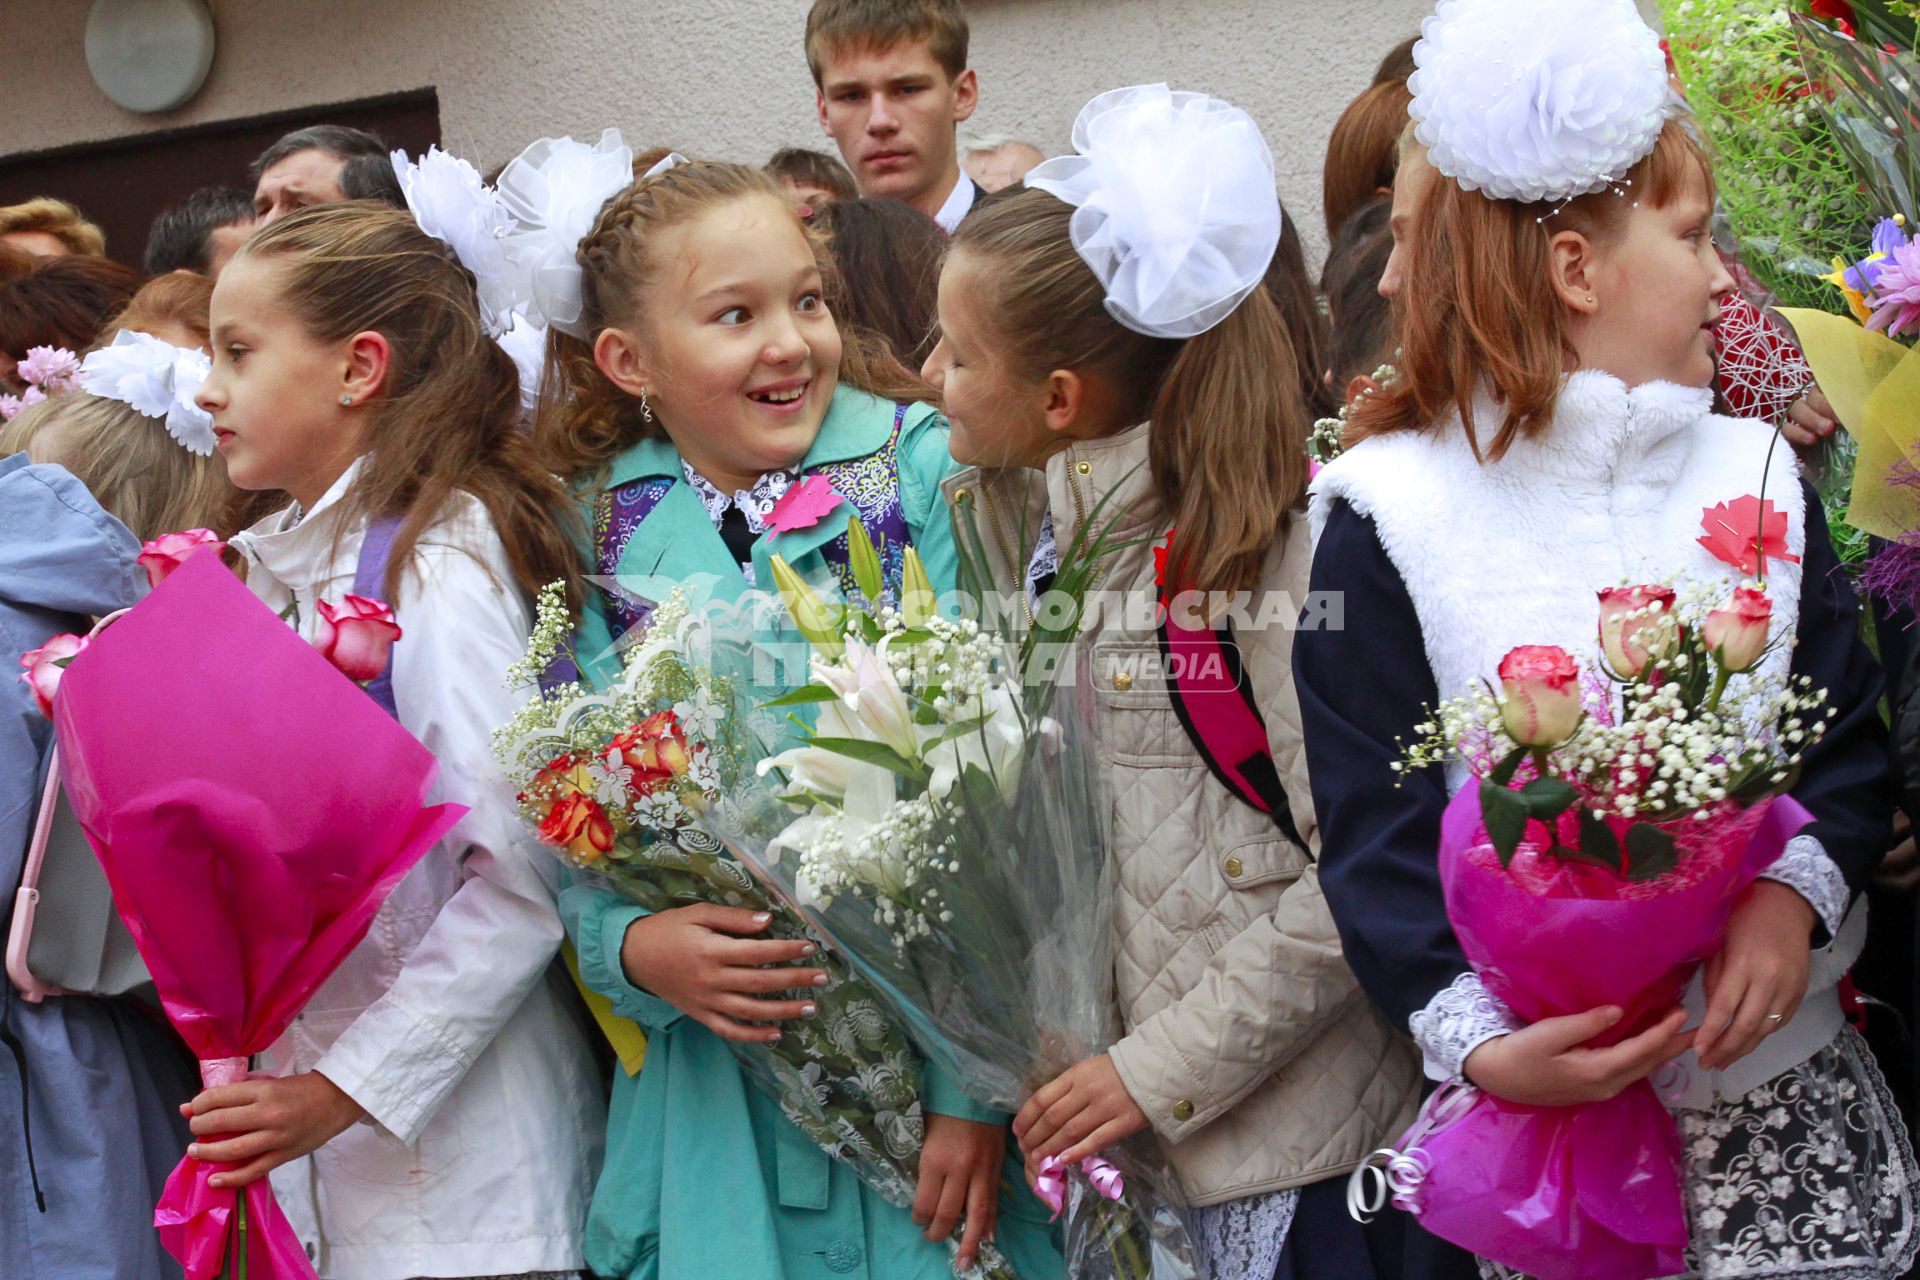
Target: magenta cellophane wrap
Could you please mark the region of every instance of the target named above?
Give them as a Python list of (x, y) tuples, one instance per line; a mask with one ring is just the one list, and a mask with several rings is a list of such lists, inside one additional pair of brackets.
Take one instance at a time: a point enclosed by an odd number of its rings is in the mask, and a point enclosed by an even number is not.
[[(104, 869), (117, 907), (153, 977), (163, 1008), (213, 1083), (231, 1081), (239, 1061), (270, 1046), (362, 937), (384, 897), (466, 810), (461, 806), (424, 804), (438, 766), (431, 753), (257, 599), (214, 555), (191, 558), (87, 649), (66, 672), (54, 704), (68, 798)], [(185, 1158), (170, 1177), (154, 1218), (162, 1241), (194, 1280), (213, 1278), (225, 1265), (238, 1193), (207, 1185), (220, 1167)], [(263, 1178), (245, 1189), (246, 1270), (256, 1280), (315, 1274)]]
[[(1744, 809), (1729, 804), (1706, 819), (1663, 823), (1682, 851), (1678, 869), (1655, 880), (1635, 884), (1604, 868), (1550, 856), (1530, 838), (1503, 869), (1482, 825), (1477, 785), (1456, 794), (1443, 819), (1440, 864), (1449, 917), (1471, 963), (1489, 989), (1525, 1023), (1617, 1004), (1627, 1015), (1599, 1044), (1618, 1042), (1656, 1022), (1678, 1003), (1692, 974), (1719, 946), (1735, 898), (1774, 861), (1811, 815), (1784, 795)], [(1433, 1234), (1543, 1280), (1638, 1280), (1681, 1273), (1688, 1235), (1680, 1177), (1680, 1143), (1676, 1123), (1649, 1081), (1642, 1080), (1607, 1101), (1568, 1107), (1525, 1107), (1481, 1093), (1436, 1099), (1401, 1146), (1419, 1172), (1406, 1200)]]

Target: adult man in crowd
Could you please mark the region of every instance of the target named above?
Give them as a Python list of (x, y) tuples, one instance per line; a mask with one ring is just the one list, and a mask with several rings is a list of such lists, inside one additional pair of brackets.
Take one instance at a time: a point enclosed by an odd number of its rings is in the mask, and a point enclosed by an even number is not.
[(105, 237), (100, 228), (87, 220), (78, 208), (62, 200), (42, 196), (14, 205), (0, 207), (0, 244), (40, 257), (53, 257), (70, 255), (104, 256)]
[(1029, 172), (1046, 158), (1040, 148), (1032, 143), (997, 134), (976, 136), (962, 141), (960, 158), (962, 170), (986, 193), (995, 193), (1020, 183)]
[(918, 208), (951, 234), (970, 210), (980, 193), (958, 164), (956, 129), (974, 113), (978, 98), (977, 76), (967, 65), (969, 30), (960, 0), (815, 0), (806, 25), (806, 54), (815, 81), (820, 122), (837, 145), (863, 196), (892, 198)]
[(296, 130), (280, 138), (257, 159), (249, 171), (254, 183), (253, 211), (262, 227), (293, 211), (311, 205), (351, 199), (375, 199), (402, 208), (405, 201), (391, 167), (388, 146), (376, 136), (360, 129), (324, 124)]
[(180, 270), (216, 277), (256, 225), (250, 193), (234, 187), (212, 186), (196, 190), (185, 200), (162, 212), (151, 226), (142, 265), (149, 277)]

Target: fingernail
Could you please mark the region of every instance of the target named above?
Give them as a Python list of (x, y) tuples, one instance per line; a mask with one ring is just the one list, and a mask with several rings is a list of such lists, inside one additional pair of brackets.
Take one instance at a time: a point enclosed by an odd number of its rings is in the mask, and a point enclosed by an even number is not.
[(817, 954), (818, 950), (817, 946), (811, 943), (806, 944), (802, 953), (803, 956), (811, 956)]
[(818, 1011), (816, 1005), (809, 1003), (802, 1006), (802, 1016), (806, 1018), (811, 1018), (815, 1017)]
[(768, 1034), (766, 1038), (766, 1043), (777, 1043), (781, 1038), (781, 1032), (775, 1031)]
[(213, 1175), (209, 1180), (209, 1186), (216, 1188), (224, 1188), (227, 1184), (225, 1178), (220, 1175)]
[(830, 976), (823, 972), (816, 975), (813, 979), (811, 985), (818, 987), (824, 987), (828, 985), (830, 981)]
[(770, 912), (761, 912), (754, 915), (753, 919), (756, 924), (765, 924), (769, 922), (772, 917)]
[(185, 1152), (189, 1157), (197, 1159), (201, 1156), (201, 1147), (197, 1144), (190, 1144)]

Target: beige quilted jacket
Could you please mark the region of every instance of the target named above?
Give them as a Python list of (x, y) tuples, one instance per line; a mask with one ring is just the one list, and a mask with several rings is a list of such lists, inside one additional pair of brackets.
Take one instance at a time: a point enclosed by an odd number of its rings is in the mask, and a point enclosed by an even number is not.
[[(1141, 543), (1115, 552), (1091, 600), (1082, 633), (1092, 638), (1117, 881), (1117, 987), (1126, 1033), (1110, 1052), (1125, 1085), (1147, 1115), (1192, 1204), (1202, 1206), (1310, 1183), (1345, 1173), (1410, 1124), (1421, 1086), (1416, 1054), (1367, 1003), (1347, 965), (1311, 857), (1213, 777), (1176, 717), (1159, 664), (1157, 636), (1122, 599), (1156, 592), (1153, 548), (1171, 523), (1147, 476), (1146, 425), (1105, 440), (1078, 443), (1050, 460), (1046, 472), (965, 470), (945, 485), (965, 539), (972, 520), (998, 590), (1010, 592), (1021, 582), (1042, 517), (1051, 509), (1057, 545), (1065, 552), (1088, 517), (1114, 541)], [(1318, 847), (1290, 659), (1292, 627), (1251, 628), (1234, 626), (1300, 833)], [(1269, 556), (1265, 582), (1295, 603), (1274, 611), (1290, 618), (1305, 595), (1310, 556), (1305, 520), (1297, 517)]]

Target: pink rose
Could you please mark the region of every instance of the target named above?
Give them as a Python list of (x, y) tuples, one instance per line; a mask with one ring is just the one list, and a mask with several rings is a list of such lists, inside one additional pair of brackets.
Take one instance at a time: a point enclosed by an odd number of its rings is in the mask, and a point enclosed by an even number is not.
[(1599, 639), (1608, 665), (1623, 679), (1637, 679), (1644, 674), (1650, 662), (1668, 655), (1678, 638), (1678, 622), (1670, 616), (1676, 598), (1673, 589), (1659, 584), (1602, 589), (1598, 594), (1600, 606)]
[(403, 635), (388, 605), (383, 602), (348, 594), (338, 607), (322, 600), (318, 607), (322, 622), (313, 642), (316, 649), (351, 680), (362, 683), (374, 680), (386, 670), (391, 645)]
[(20, 664), (24, 670), (21, 679), (32, 691), (37, 707), (50, 720), (53, 714), (52, 702), (65, 669), (90, 643), (88, 638), (70, 634), (61, 634), (53, 637), (40, 647), (21, 655)]
[(1564, 649), (1552, 646), (1521, 646), (1509, 651), (1497, 668), (1503, 691), (1501, 710), (1505, 729), (1517, 745), (1549, 749), (1566, 741), (1580, 725), (1582, 714), (1578, 667)]
[(1742, 586), (1736, 588), (1729, 606), (1709, 614), (1702, 627), (1702, 636), (1708, 649), (1727, 673), (1740, 673), (1750, 670), (1758, 663), (1768, 647), (1771, 619), (1771, 601), (1764, 591)]
[(30, 386), (40, 388), (49, 393), (74, 389), (81, 362), (75, 353), (64, 348), (49, 346), (28, 347), (25, 357), (16, 364), (16, 377)]
[(150, 586), (156, 587), (191, 556), (204, 550), (218, 555), (228, 545), (210, 530), (201, 528), (166, 534), (145, 543), (136, 562), (147, 571)]

